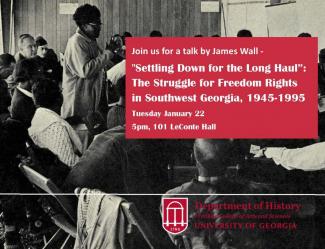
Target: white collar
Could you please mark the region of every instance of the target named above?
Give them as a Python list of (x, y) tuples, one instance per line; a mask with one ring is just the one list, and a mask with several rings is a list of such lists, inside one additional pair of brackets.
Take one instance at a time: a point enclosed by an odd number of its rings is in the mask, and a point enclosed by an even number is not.
[(217, 182), (220, 177), (215, 176), (209, 177), (198, 176), (198, 181), (204, 183), (208, 183), (212, 184), (216, 182)]
[(16, 88), (25, 95), (31, 98), (33, 98), (33, 94), (30, 92), (22, 88), (18, 85)]

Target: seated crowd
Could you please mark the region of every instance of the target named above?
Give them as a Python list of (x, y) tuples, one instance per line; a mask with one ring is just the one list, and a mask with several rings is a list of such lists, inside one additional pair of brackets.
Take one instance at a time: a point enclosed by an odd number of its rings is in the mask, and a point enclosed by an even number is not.
[[(86, 4), (78, 8), (74, 16), (78, 29), (75, 35), (69, 39), (62, 68), (53, 49), (49, 48), (46, 40), (42, 37), (35, 38), (29, 34), (22, 34), (18, 40), (18, 51), (15, 56), (8, 54), (0, 55), (0, 171), (1, 193), (17, 193), (32, 192), (31, 186), (18, 170), (18, 165), (21, 161), (26, 162), (38, 172), (50, 178), (66, 193), (72, 193), (76, 187), (95, 189), (108, 193), (134, 194), (139, 193), (164, 193), (169, 189), (167, 196), (194, 194), (211, 194), (189, 197), (189, 215), (191, 223), (195, 214), (205, 210), (192, 210), (198, 200), (203, 203), (238, 202), (257, 202), (262, 200), (254, 197), (214, 196), (213, 194), (224, 194), (279, 193), (281, 187), (270, 184), (256, 183), (259, 179), (250, 179), (229, 174), (229, 167), (244, 162), (249, 150), (246, 146), (253, 141), (195, 139), (194, 144), (194, 154), (197, 176), (191, 181), (177, 187), (175, 182), (170, 182), (170, 171), (168, 165), (177, 164), (179, 157), (193, 141), (167, 140), (125, 140), (125, 38), (133, 36), (128, 32), (113, 36), (107, 49), (99, 52), (96, 40), (100, 31), (100, 14), (98, 8)], [(291, 235), (284, 238), (280, 244), (275, 243), (274, 239), (262, 232), (244, 231), (244, 235), (236, 231), (204, 231), (189, 229), (181, 236), (169, 236), (175, 245), (190, 243), (192, 248), (283, 248), (284, 243), (290, 243)], [(323, 142), (305, 141), (300, 149), (288, 149), (283, 146), (298, 147), (298, 141), (280, 141), (275, 142), (261, 141), (261, 149), (256, 153), (256, 157), (265, 156), (284, 169), (295, 169), (309, 171), (321, 170), (325, 168), (324, 159), (322, 152)], [(5, 240), (6, 246), (20, 244), (12, 234), (20, 220), (11, 212), (22, 208), (22, 197), (1, 198), (6, 225), (9, 230)], [(161, 198), (138, 199), (134, 196), (127, 199), (142, 207), (140, 211), (151, 220), (150, 225), (160, 228), (159, 207)], [(308, 208), (294, 215), (299, 221), (308, 223), (315, 207), (310, 200), (300, 199)], [(295, 248), (311, 248), (313, 232), (295, 241)], [(237, 37), (252, 37), (250, 30), (239, 30)], [(150, 37), (163, 37), (162, 32), (155, 30), (150, 33)], [(87, 134), (81, 135), (79, 127), (86, 127)], [(273, 237), (285, 237), (278, 232)], [(322, 67), (323, 61), (320, 61), (320, 74)], [(299, 37), (309, 37), (305, 33)], [(86, 46), (88, 53), (82, 49)], [(320, 57), (325, 53), (322, 49)]]

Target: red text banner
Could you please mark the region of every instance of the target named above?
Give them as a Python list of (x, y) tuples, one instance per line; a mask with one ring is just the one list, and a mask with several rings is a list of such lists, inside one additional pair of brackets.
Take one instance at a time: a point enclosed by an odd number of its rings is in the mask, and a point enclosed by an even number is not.
[(126, 44), (127, 49), (126, 70), (126, 138), (290, 138), (317, 138), (317, 38), (129, 38)]

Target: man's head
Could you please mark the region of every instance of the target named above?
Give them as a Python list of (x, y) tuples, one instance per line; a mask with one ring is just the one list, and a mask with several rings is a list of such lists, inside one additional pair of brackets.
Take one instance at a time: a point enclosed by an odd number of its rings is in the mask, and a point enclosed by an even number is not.
[(240, 30), (239, 30), (237, 34), (237, 37), (253, 37), (253, 36), (250, 30), (244, 29)]
[(229, 149), (231, 145), (231, 141), (229, 140), (202, 139), (196, 139), (194, 143), (194, 153), (197, 169), (198, 167), (199, 175), (207, 177), (216, 176), (220, 176), (224, 175), (227, 167), (227, 161), (229, 157)]
[(302, 32), (304, 33), (301, 33), (297, 36), (300, 37), (312, 37), (310, 33)]
[(26, 58), (31, 58), (35, 56), (36, 54), (36, 46), (34, 38), (29, 34), (21, 34), (18, 40), (18, 44), (19, 52)]
[(51, 80), (43, 78), (38, 80), (33, 84), (32, 91), (34, 98), (35, 105), (38, 107), (42, 107), (50, 109), (58, 113), (59, 113), (63, 102), (63, 98), (60, 87)]
[(41, 36), (38, 36), (35, 41), (36, 43), (37, 51), (37, 55), (41, 57), (41, 58), (45, 58), (46, 55), (48, 50), (48, 44), (46, 40)]
[(162, 33), (161, 32), (157, 30), (154, 30), (150, 33), (150, 37), (162, 37)]
[(98, 38), (100, 34), (101, 28), (101, 21), (100, 19), (101, 15), (99, 9), (95, 6), (89, 5), (88, 3), (77, 8), (73, 16), (73, 18), (77, 25), (89, 38), (94, 39)]

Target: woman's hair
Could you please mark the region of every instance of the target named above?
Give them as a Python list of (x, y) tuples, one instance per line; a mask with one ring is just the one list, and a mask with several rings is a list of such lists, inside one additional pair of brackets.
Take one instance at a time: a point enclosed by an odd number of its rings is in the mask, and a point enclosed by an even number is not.
[(46, 40), (41, 36), (37, 36), (39, 37), (36, 37), (35, 42), (37, 47), (47, 45), (48, 44)]
[(34, 97), (35, 105), (38, 106), (47, 108), (51, 108), (52, 107), (58, 103), (58, 101), (62, 99), (62, 95), (60, 87), (53, 81), (49, 79), (41, 78), (43, 79), (39, 79), (33, 84), (32, 91)]
[(79, 26), (93, 22), (96, 22), (100, 20), (100, 16), (101, 16), (99, 9), (95, 6), (93, 6), (89, 4), (85, 4), (77, 8), (73, 16), (73, 19), (76, 23)]

